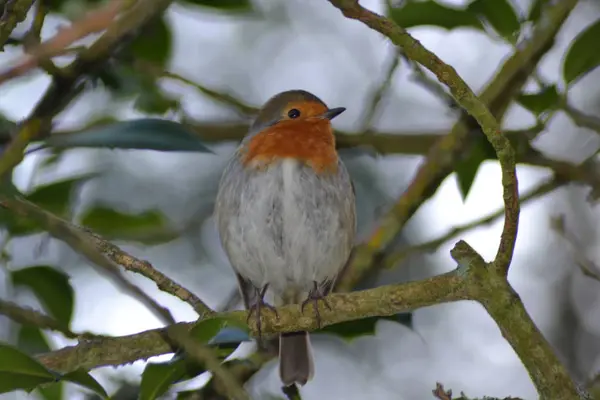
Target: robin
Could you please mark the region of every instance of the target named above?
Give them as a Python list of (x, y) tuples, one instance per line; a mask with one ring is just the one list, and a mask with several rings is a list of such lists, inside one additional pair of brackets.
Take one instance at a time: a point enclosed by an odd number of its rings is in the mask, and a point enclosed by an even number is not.
[[(313, 303), (319, 325), (318, 302), (328, 294), (350, 255), (356, 231), (356, 217), (354, 188), (346, 168), (337, 154), (331, 120), (345, 111), (345, 108), (328, 108), (322, 100), (307, 91), (291, 90), (275, 95), (263, 107), (224, 170), (217, 193), (215, 212), (221, 243), (236, 274), (243, 300), (250, 316), (255, 312), (260, 336), (260, 312), (265, 308), (277, 311), (263, 299), (268, 289), (273, 295), (276, 305), (302, 304), (302, 311), (309, 301)], [(279, 343), (279, 372), (284, 386), (303, 385), (312, 378), (314, 368), (308, 332), (281, 333)]]

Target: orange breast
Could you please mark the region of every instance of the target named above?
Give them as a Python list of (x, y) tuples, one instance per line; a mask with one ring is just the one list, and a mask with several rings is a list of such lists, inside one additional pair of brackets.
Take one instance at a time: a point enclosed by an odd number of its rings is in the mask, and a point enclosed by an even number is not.
[(246, 167), (259, 168), (265, 167), (281, 158), (293, 158), (305, 163), (318, 173), (337, 172), (338, 158), (335, 148), (335, 139), (330, 123), (326, 120), (318, 119), (299, 121), (282, 121), (258, 134), (251, 139), (243, 151), (242, 161)]

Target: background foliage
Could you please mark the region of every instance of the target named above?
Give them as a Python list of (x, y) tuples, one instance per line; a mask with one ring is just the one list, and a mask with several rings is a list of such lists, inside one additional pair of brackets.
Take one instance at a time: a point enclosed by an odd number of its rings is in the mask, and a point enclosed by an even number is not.
[[(103, 236), (185, 286), (217, 311), (239, 306), (235, 283), (216, 238), (211, 213), (218, 180), (227, 157), (261, 103), (278, 91), (294, 88), (311, 90), (331, 105), (344, 105), (350, 110), (338, 124), (338, 146), (357, 186), (360, 243), (368, 240), (381, 215), (394, 205), (414, 177), (413, 172), (437, 140), (452, 129), (465, 129), (464, 141), (454, 145), (426, 191), (405, 214), (412, 220), (381, 253), (377, 264), (348, 274), (340, 284), (343, 291), (417, 279), (450, 269), (454, 264), (448, 257), (448, 241), (477, 227), (469, 240), (486, 258), (495, 252), (500, 224), (480, 228), (499, 219), (501, 199), (496, 155), (484, 135), (433, 76), (364, 26), (347, 20), (326, 1), (187, 1), (152, 3), (153, 16), (103, 49), (92, 45), (99, 35), (93, 34), (36, 61), (35, 69), (16, 77), (1, 75), (0, 124), (2, 196), (19, 195), (44, 210)], [(571, 1), (574, 10), (565, 23), (549, 15), (556, 2), (503, 0), (443, 1), (364, 2), (364, 6), (390, 17), (456, 69), (481, 96), (507, 133), (516, 151), (522, 201), (537, 204), (536, 212), (526, 207), (510, 278), (532, 316), (575, 380), (594, 392), (600, 325), (594, 323), (600, 272), (595, 264), (598, 179), (596, 156), (599, 149), (598, 86), (600, 4), (594, 1)], [(157, 290), (149, 280), (103, 265), (95, 265), (46, 233), (49, 227), (1, 206), (3, 283), (0, 298), (0, 393), (18, 397), (18, 388), (48, 400), (79, 397), (153, 399), (163, 395), (181, 398), (223, 398), (223, 389), (195, 362), (179, 354), (138, 364), (125, 376), (115, 369), (61, 373), (41, 365), (33, 356), (106, 335), (121, 336), (160, 326), (169, 321), (193, 321), (197, 315), (181, 301)], [(483, 337), (495, 336), (494, 346), (506, 346), (490, 319), (479, 311), (452, 304), (392, 316), (367, 318), (328, 326), (316, 336), (319, 378), (303, 392), (303, 398), (363, 398), (427, 398), (438, 381), (471, 395), (532, 396), (536, 394), (523, 368), (508, 347), (488, 356), (513, 357), (501, 367), (468, 353), (490, 348)], [(8, 71), (64, 27), (108, 3), (78, 0), (4, 1), (0, 30), (3, 71)], [(259, 397), (280, 396), (269, 355), (253, 353), (245, 330), (217, 317), (201, 322), (191, 334), (223, 360), (243, 344), (226, 366)], [(452, 366), (433, 350), (452, 346), (438, 332), (456, 325), (457, 337), (469, 330), (484, 342), (465, 345)], [(17, 135), (33, 131), (25, 159), (14, 170), (9, 162)], [(553, 31), (526, 64), (519, 64), (523, 48), (542, 30)], [(361, 364), (360, 350), (372, 356), (370, 366), (334, 373), (326, 365)], [(370, 370), (387, 371), (377, 385), (367, 385)], [(335, 382), (352, 380), (352, 373), (363, 378), (342, 388)], [(483, 370), (478, 380), (468, 369)], [(480, 322), (466, 328), (468, 317)]]

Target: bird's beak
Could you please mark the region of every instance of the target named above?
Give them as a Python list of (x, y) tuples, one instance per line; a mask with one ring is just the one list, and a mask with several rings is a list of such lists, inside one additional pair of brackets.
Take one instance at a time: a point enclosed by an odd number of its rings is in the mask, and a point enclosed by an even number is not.
[(324, 114), (323, 112), (323, 118), (325, 118), (331, 120), (333, 119), (342, 113), (347, 109), (343, 107), (339, 107), (337, 108), (328, 109)]

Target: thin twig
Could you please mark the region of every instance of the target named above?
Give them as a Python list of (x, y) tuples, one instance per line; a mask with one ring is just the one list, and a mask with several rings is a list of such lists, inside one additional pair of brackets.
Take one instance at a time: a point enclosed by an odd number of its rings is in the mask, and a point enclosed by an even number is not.
[(562, 104), (560, 108), (566, 113), (576, 126), (589, 129), (593, 131), (598, 134), (600, 134), (600, 118), (585, 113), (570, 105), (569, 103), (565, 101)]
[(364, 116), (361, 130), (365, 135), (374, 133), (371, 129), (375, 115), (384, 96), (390, 88), (393, 77), (400, 63), (400, 52), (398, 49), (394, 49), (390, 62), (383, 79), (380, 85), (374, 91), (369, 102), (368, 101), (369, 107), (366, 108), (365, 117)]
[(62, 333), (66, 337), (72, 339), (77, 339), (80, 335), (73, 332), (66, 326), (57, 320), (47, 315), (35, 310), (21, 306), (11, 302), (0, 299), (0, 314), (4, 315), (10, 319), (20, 324), (24, 325), (33, 326), (38, 328), (51, 330)]
[[(445, 234), (435, 239), (415, 245), (406, 248), (390, 254), (382, 260), (383, 268), (390, 269), (409, 256), (418, 253), (426, 252), (430, 253), (435, 251), (445, 243), (461, 234), (473, 229), (492, 223), (504, 215), (504, 207), (484, 217), (468, 223), (454, 227)], [(521, 196), (520, 200), (522, 204), (545, 195), (568, 182), (555, 178), (543, 183)]]
[(115, 19), (119, 13), (127, 3), (122, 0), (112, 0), (100, 9), (89, 12), (82, 18), (78, 20), (69, 27), (61, 29), (57, 35), (32, 49), (21, 59), (17, 63), (0, 74), (0, 84), (10, 79), (24, 74), (38, 65), (41, 60), (48, 59), (62, 52), (66, 47), (79, 40), (91, 34), (105, 30)]
[(165, 78), (177, 81), (193, 87), (206, 96), (225, 105), (232, 107), (242, 114), (248, 116), (253, 116), (258, 113), (258, 109), (237, 98), (232, 95), (214, 90), (183, 76), (169, 71), (165, 71), (151, 63), (137, 60), (134, 65), (134, 68), (140, 72), (148, 74), (152, 76)]
[(577, 264), (585, 275), (598, 281), (600, 281), (600, 269), (597, 264), (585, 255), (584, 247), (580, 243), (575, 234), (567, 229), (564, 215), (558, 215), (551, 218), (550, 225), (553, 230), (564, 239), (568, 246), (571, 254), (574, 258)]

